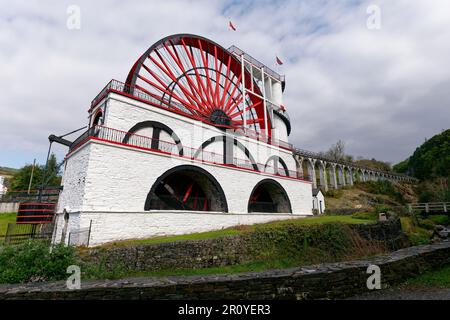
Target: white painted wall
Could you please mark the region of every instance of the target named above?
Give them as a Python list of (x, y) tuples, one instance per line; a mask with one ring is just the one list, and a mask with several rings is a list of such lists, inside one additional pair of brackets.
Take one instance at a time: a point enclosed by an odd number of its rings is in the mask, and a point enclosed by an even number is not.
[[(106, 106), (105, 126), (119, 130), (128, 131), (137, 123), (149, 120), (158, 121), (170, 127), (178, 135), (184, 147), (199, 148), (203, 142), (215, 136), (221, 136), (225, 132), (217, 128), (169, 111), (164, 110), (111, 92), (107, 97)], [(264, 164), (270, 156), (275, 154), (281, 157), (286, 163), (289, 170), (296, 170), (295, 161), (293, 157), (292, 152), (276, 146), (267, 144), (247, 137), (237, 136), (237, 138), (250, 152), (257, 162)], [(283, 141), (288, 142), (287, 132), (284, 123), (278, 125), (284, 129)]]
[[(70, 213), (68, 232), (89, 226), (92, 219), (91, 245), (121, 239), (128, 239), (214, 230), (239, 224), (248, 224), (259, 223), (311, 214), (312, 210), (311, 198), (312, 188), (310, 183), (292, 179), (278, 177), (266, 174), (202, 163), (151, 152), (95, 141), (91, 141), (82, 146), (67, 159), (64, 181), (64, 186), (59, 203), (55, 242), (60, 241), (64, 224), (63, 214), (64, 209)], [(220, 184), (225, 194), (230, 213), (206, 213), (196, 214), (175, 212), (164, 212), (164, 214), (155, 214), (161, 211), (142, 212), (148, 192), (158, 177), (173, 167), (187, 164), (198, 166), (210, 172)], [(252, 190), (259, 181), (267, 178), (274, 179), (280, 183), (287, 192), (292, 206), (293, 214), (267, 214), (247, 213), (248, 201)]]
[[(112, 241), (145, 238), (160, 236), (185, 234), (215, 230), (226, 228), (239, 225), (249, 225), (287, 219), (303, 218), (304, 216), (279, 214), (259, 214), (255, 213), (247, 214), (216, 213), (206, 212), (174, 212), (166, 211), (136, 212), (98, 212), (86, 211), (84, 212), (71, 212), (69, 220), (69, 230), (76, 230), (80, 228), (88, 228), (92, 220), (89, 245), (93, 246)], [(58, 214), (57, 221), (57, 228), (54, 236), (57, 243), (61, 238), (64, 221), (63, 214)], [(68, 237), (65, 238), (67, 243)]]
[(279, 182), (286, 191), (290, 198), (292, 210), (295, 214), (308, 214), (311, 210), (311, 183), (298, 180), (280, 177), (246, 170), (215, 165), (173, 156), (95, 141), (91, 141), (85, 144), (67, 159), (64, 181), (64, 187), (59, 202), (58, 213), (67, 207), (72, 211), (84, 211), (88, 210), (105, 211), (125, 211), (130, 212), (143, 210), (146, 197), (154, 182), (166, 171), (176, 166), (189, 164), (203, 168), (214, 176), (223, 189), (228, 203), (229, 212), (238, 213), (246, 213), (249, 197), (254, 186), (263, 179), (269, 178)]
[(313, 198), (313, 209), (317, 209), (320, 215), (324, 213), (326, 208), (325, 205), (325, 198), (321, 191), (315, 196)]

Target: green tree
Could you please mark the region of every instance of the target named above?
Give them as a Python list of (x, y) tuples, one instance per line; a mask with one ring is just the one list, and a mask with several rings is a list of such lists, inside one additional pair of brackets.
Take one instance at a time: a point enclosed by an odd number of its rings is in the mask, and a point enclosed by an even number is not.
[(393, 166), (393, 170), (398, 173), (400, 173), (407, 174), (409, 169), (409, 158)]
[(373, 158), (371, 159), (359, 159), (355, 161), (356, 164), (370, 168), (378, 170), (387, 171), (392, 171), (390, 163), (377, 160)]
[[(29, 186), (32, 170), (33, 172), (33, 165), (29, 164), (24, 166), (15, 173), (9, 181), (10, 185), (9, 191), (27, 190)], [(46, 185), (53, 186), (59, 186), (61, 182), (61, 178), (59, 172), (56, 156), (53, 153), (49, 158), (48, 166), (46, 174)], [(42, 178), (45, 171), (45, 165), (36, 164), (33, 175), (33, 179), (31, 185), (31, 189), (38, 189), (42, 182)]]

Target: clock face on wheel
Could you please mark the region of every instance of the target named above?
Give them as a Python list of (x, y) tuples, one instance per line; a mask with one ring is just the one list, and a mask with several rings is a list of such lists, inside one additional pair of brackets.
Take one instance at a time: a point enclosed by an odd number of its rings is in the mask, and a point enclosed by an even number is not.
[[(235, 129), (250, 129), (256, 132), (260, 132), (265, 129), (263, 100), (255, 95), (245, 91), (253, 85), (250, 73), (242, 66), (240, 61), (228, 51), (219, 45), (207, 39), (192, 35), (174, 35), (163, 39), (156, 43), (145, 52), (135, 64), (128, 75), (126, 84), (132, 90), (137, 89), (159, 101), (160, 105), (193, 118), (213, 125), (217, 127)], [(258, 85), (254, 84), (255, 92), (260, 95)], [(270, 121), (268, 125), (270, 131)]]

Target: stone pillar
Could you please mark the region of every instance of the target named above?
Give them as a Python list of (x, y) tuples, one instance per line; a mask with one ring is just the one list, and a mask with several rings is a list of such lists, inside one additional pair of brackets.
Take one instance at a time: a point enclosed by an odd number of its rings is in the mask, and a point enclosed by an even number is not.
[(297, 178), (304, 178), (303, 165), (303, 157), (295, 156), (296, 163), (297, 169)]
[(330, 180), (332, 188), (337, 189), (338, 189), (338, 186), (336, 172), (336, 165), (335, 163), (331, 163), (329, 167)]
[(359, 182), (363, 182), (367, 180), (364, 179), (366, 179), (365, 175), (364, 177), (365, 171), (363, 170), (358, 171), (361, 172), (359, 176)]
[(347, 174), (347, 184), (351, 185), (352, 186), (354, 185), (353, 178), (353, 171), (354, 169), (350, 167), (348, 167)]
[(307, 161), (308, 170), (309, 172), (309, 176), (312, 181), (313, 188), (317, 188), (317, 182), (315, 168), (315, 162), (316, 160), (309, 158)]
[(345, 166), (339, 165), (337, 167), (338, 172), (339, 184), (341, 187), (345, 187), (346, 185), (345, 177), (344, 173), (345, 169)]
[(320, 187), (321, 187), (323, 191), (328, 191), (328, 186), (326, 174), (325, 169), (326, 171), (326, 163), (320, 160), (319, 161), (319, 171), (320, 177), (319, 175), (320, 181)]

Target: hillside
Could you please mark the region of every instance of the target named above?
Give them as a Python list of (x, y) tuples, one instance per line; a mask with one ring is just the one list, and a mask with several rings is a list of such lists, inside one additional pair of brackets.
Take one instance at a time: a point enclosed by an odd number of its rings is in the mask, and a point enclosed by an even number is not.
[(394, 170), (397, 172), (410, 174), (421, 180), (428, 180), (440, 177), (450, 177), (450, 129), (448, 129), (426, 141), (416, 149), (414, 153), (406, 160), (394, 166)]
[(11, 168), (7, 167), (1, 167), (0, 165), (0, 176), (4, 176), (8, 178), (12, 177), (18, 170), (18, 169)]
[(342, 189), (335, 190), (331, 190), (325, 193), (327, 210), (332, 212), (337, 209), (360, 209), (363, 211), (366, 209), (370, 209), (374, 210), (378, 207), (393, 206), (400, 206), (406, 203), (417, 202), (418, 198), (416, 191), (413, 185), (405, 182), (373, 181), (368, 182), (357, 183), (353, 186), (348, 186)]
[(420, 202), (431, 202), (450, 201), (450, 191), (449, 187), (450, 169), (450, 128), (426, 141), (416, 149), (414, 153), (407, 159), (399, 163), (393, 167), (394, 171), (402, 173), (406, 173), (414, 176), (421, 181), (417, 188), (418, 192), (418, 197)]

